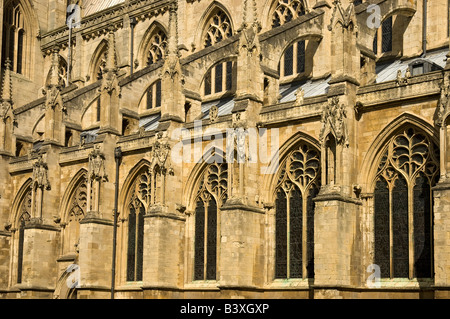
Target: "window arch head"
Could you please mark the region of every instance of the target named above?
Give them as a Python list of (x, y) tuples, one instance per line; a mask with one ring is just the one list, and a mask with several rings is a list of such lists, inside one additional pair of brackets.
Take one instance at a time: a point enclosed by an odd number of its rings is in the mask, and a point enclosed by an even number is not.
[(216, 8), (212, 13), (209, 18), (204, 29), (205, 31), (203, 38), (203, 46), (206, 47), (212, 46), (222, 41), (227, 38), (231, 37), (233, 33), (231, 21), (228, 15), (220, 8)]
[(25, 38), (28, 33), (26, 29), (26, 22), (23, 8), (21, 3), (17, 0), (13, 0), (5, 3), (3, 18), (2, 50), (2, 68), (8, 58), (11, 62), (11, 70), (18, 73), (22, 74), (24, 73), (25, 59), (24, 53), (26, 52), (25, 48), (26, 40)]
[(106, 64), (107, 56), (108, 41), (104, 40), (102, 40), (95, 51), (92, 57), (91, 67), (90, 78), (92, 82), (102, 79), (103, 75), (103, 70)]
[(165, 57), (167, 45), (167, 34), (160, 26), (156, 26), (152, 32), (150, 38), (147, 48), (146, 53), (146, 65), (151, 65), (161, 60)]
[(305, 4), (303, 0), (277, 0), (275, 9), (272, 14), (272, 28), (278, 27), (299, 17), (306, 13), (306, 8)]

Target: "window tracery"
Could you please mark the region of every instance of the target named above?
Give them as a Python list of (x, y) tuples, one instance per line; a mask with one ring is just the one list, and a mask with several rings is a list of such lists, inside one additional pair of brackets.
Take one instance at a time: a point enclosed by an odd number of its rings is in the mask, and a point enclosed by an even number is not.
[(217, 237), (217, 218), (220, 208), (225, 202), (227, 198), (228, 178), (227, 163), (213, 163), (208, 166), (202, 176), (196, 199), (195, 218), (195, 225), (194, 280), (216, 280)]
[(380, 266), (382, 278), (432, 278), (432, 215), (433, 209), (431, 188), (435, 185), (439, 176), (439, 151), (437, 145), (427, 136), (415, 128), (405, 128), (391, 139), (380, 161), (375, 179), (374, 202), (374, 233), (375, 237), (374, 248), (374, 262)]
[(163, 59), (164, 58), (167, 46), (167, 36), (162, 30), (158, 28), (154, 32), (150, 40), (150, 43), (147, 56), (147, 65), (150, 65), (155, 63)]
[(305, 6), (302, 0), (278, 0), (278, 4), (273, 13), (272, 18), (272, 28), (278, 27), (284, 24), (305, 14)]
[(318, 193), (320, 185), (320, 156), (319, 151), (303, 141), (295, 150), (290, 153), (280, 169), (280, 173), (275, 192), (276, 196), (275, 205), (275, 278), (312, 278), (314, 274), (313, 266), (314, 250), (314, 204), (312, 200)]
[(210, 19), (207, 24), (207, 29), (206, 33), (204, 37), (204, 47), (208, 47), (216, 44), (227, 38), (231, 37), (232, 33), (231, 21), (225, 12), (219, 9), (218, 9), (214, 15)]

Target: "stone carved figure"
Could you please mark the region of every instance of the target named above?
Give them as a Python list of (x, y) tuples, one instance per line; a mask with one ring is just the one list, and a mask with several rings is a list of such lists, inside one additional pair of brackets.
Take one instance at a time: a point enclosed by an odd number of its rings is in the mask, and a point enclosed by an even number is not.
[(328, 128), (335, 135), (337, 143), (342, 143), (348, 147), (348, 135), (346, 123), (347, 113), (343, 104), (339, 102), (339, 97), (335, 95), (329, 102), (322, 112), (322, 116), (321, 120), (322, 124), (322, 128), (320, 134), (320, 140), (323, 142), (325, 136), (324, 135)]
[(100, 150), (98, 146), (95, 146), (91, 153), (89, 155), (89, 176), (90, 180), (105, 181), (109, 180), (108, 179), (105, 169), (104, 163), (105, 159), (104, 155)]
[(210, 108), (209, 112), (210, 122), (213, 123), (217, 121), (218, 117), (218, 107), (215, 105), (214, 105)]
[(46, 163), (44, 162), (43, 157), (41, 154), (33, 165), (33, 176), (32, 174), (33, 185), (38, 188), (49, 190), (50, 188), (50, 183), (48, 177), (48, 167)]

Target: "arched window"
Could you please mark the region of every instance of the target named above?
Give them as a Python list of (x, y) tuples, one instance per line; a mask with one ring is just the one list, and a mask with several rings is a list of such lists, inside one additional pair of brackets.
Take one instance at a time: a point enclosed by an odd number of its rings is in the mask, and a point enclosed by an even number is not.
[(209, 69), (205, 76), (203, 84), (204, 88), (204, 95), (206, 96), (215, 94), (222, 93), (233, 90), (235, 83), (235, 74), (236, 62), (232, 61), (227, 61), (225, 62), (221, 62)]
[(128, 207), (128, 228), (127, 263), (127, 273), (126, 275), (127, 281), (142, 281), (143, 269), (143, 255), (144, 233), (144, 216), (150, 206), (154, 201), (155, 196), (154, 192), (156, 179), (155, 179), (151, 170), (147, 165), (140, 170), (134, 183), (131, 189), (131, 194), (128, 200), (127, 209)]
[(204, 36), (204, 47), (208, 47), (216, 44), (227, 38), (231, 37), (233, 32), (230, 20), (227, 14), (223, 11), (217, 8), (216, 10), (208, 21), (206, 25), (206, 33)]
[(88, 195), (87, 190), (87, 175), (83, 174), (80, 178), (76, 186), (72, 196), (69, 202), (66, 224), (64, 231), (65, 236), (64, 241), (64, 252), (67, 253), (72, 252), (76, 250), (76, 246), (79, 242), (80, 230), (80, 226), (79, 222), (84, 218), (87, 212), (87, 199)]
[(305, 58), (306, 54), (305, 49), (305, 44), (306, 46), (305, 40), (301, 40), (296, 42), (288, 47), (283, 55), (281, 60), (282, 62), (281, 76), (284, 77), (296, 76), (305, 72)]
[(379, 165), (375, 180), (374, 199), (374, 263), (380, 267), (382, 278), (431, 278), (433, 274), (432, 220), (433, 210), (433, 199), (431, 189), (436, 183), (439, 176), (439, 151), (437, 145), (427, 136), (419, 130), (409, 127), (400, 131), (390, 139)]
[(392, 51), (393, 39), (393, 17), (391, 16), (382, 22), (381, 27), (376, 31), (373, 44), (373, 50), (376, 55), (386, 53)]
[(161, 28), (157, 27), (152, 33), (149, 44), (148, 48), (147, 59), (147, 65), (153, 64), (163, 59), (165, 55), (165, 53), (167, 46), (167, 36)]
[(303, 141), (295, 150), (290, 152), (286, 160), (281, 167), (281, 171), (275, 191), (276, 196), (275, 205), (275, 279), (299, 278), (314, 278), (314, 204), (313, 199), (318, 193), (320, 185), (320, 162), (319, 151)]
[(11, 62), (11, 70), (18, 73), (23, 73), (25, 36), (26, 34), (24, 16), (22, 7), (17, 0), (6, 2), (4, 9), (3, 20), (2, 63), (2, 67), (8, 57)]
[(216, 280), (217, 240), (217, 221), (220, 208), (225, 202), (227, 198), (228, 175), (226, 163), (212, 163), (207, 168), (203, 174), (195, 202), (196, 202), (195, 215), (195, 231), (194, 254), (194, 280)]
[(272, 28), (278, 27), (284, 24), (305, 14), (305, 6), (302, 0), (278, 0), (278, 3), (272, 15)]
[[(60, 86), (64, 87), (66, 86), (67, 78), (67, 63), (65, 59), (63, 57), (59, 56), (58, 68), (59, 84)], [(49, 70), (46, 81), (46, 85), (48, 85), (50, 80), (51, 72), (52, 71), (50, 68), (50, 72)]]
[(149, 86), (146, 92), (146, 109), (151, 109), (162, 106), (161, 105), (161, 80), (158, 80)]
[(18, 234), (18, 241), (17, 262), (17, 283), (21, 283), (22, 281), (23, 260), (24, 246), (24, 235), (25, 223), (30, 220), (32, 213), (32, 189), (30, 184), (27, 189), (21, 203), (19, 207), (19, 214), (18, 212), (19, 219), (17, 232)]

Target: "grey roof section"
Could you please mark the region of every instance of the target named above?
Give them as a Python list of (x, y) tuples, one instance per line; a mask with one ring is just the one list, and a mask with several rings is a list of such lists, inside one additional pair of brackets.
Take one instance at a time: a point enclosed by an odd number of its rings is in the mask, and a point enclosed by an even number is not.
[(329, 84), (328, 83), (332, 77), (329, 77), (325, 79), (315, 80), (311, 80), (299, 82), (296, 82), (284, 85), (280, 85), (279, 91), (281, 96), (279, 103), (287, 102), (296, 101), (296, 92), (301, 88), (304, 92), (304, 98), (326, 94), (328, 91)]
[(80, 139), (81, 141), (84, 136), (85, 141), (84, 139), (85, 144), (86, 143), (90, 143), (95, 141), (98, 135), (99, 128), (95, 128), (97, 129), (87, 130), (89, 131), (83, 131), (80, 135)]
[(230, 98), (226, 98), (218, 100), (207, 102), (202, 104), (201, 109), (203, 114), (205, 114), (202, 119), (209, 119), (209, 111), (212, 106), (215, 105), (218, 107), (218, 116), (227, 115), (231, 114), (235, 104), (233, 97), (228, 97)]
[(154, 130), (158, 127), (161, 116), (160, 114), (155, 114), (157, 115), (153, 115), (142, 118), (139, 121), (139, 127), (144, 127), (145, 131), (150, 131)]
[(414, 58), (402, 61), (398, 60), (393, 61), (388, 63), (382, 64), (376, 66), (376, 72), (377, 74), (376, 83), (379, 83), (394, 80), (396, 79), (398, 70), (401, 70), (403, 76), (405, 76), (406, 69), (408, 68), (408, 65), (416, 60), (427, 60), (443, 68), (445, 67), (446, 61), (445, 62), (446, 54), (450, 51), (446, 49), (429, 53), (423, 58)]
[(83, 5), (84, 11), (83, 15), (86, 16), (96, 13), (114, 6), (125, 2), (125, 0), (86, 0)]

